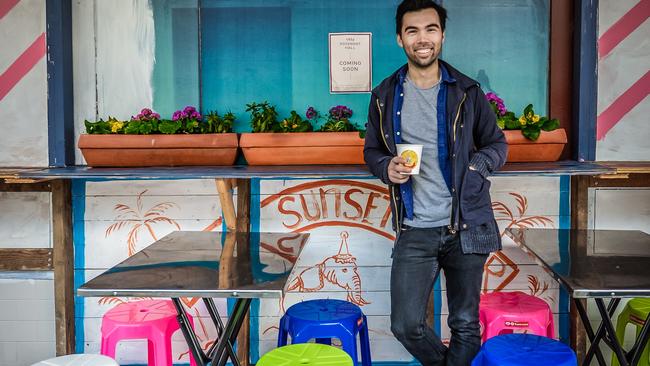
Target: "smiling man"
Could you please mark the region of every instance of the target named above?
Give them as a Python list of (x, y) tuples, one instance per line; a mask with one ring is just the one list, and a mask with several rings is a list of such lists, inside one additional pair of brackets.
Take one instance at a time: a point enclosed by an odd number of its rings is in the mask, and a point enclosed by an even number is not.
[[(391, 274), (391, 328), (394, 335), (416, 359), (426, 366), (438, 365), (461, 366), (469, 365), (480, 348), (480, 333), (478, 310), (483, 269), (488, 254), (501, 248), (500, 236), (491, 206), (489, 175), (505, 163), (507, 145), (493, 113), (478, 83), (439, 59), (445, 38), (446, 10), (431, 0), (404, 0), (397, 9), (396, 18), (397, 43), (403, 48), (408, 62), (373, 90), (371, 97), (364, 151), (364, 158), (372, 173), (389, 185), (393, 223), (396, 236)], [(445, 271), (451, 337), (449, 347), (445, 346), (438, 335), (426, 323), (426, 307), (434, 283), (441, 269)], [(420, 173), (412, 176), (405, 159), (395, 155), (398, 143), (423, 144)]]

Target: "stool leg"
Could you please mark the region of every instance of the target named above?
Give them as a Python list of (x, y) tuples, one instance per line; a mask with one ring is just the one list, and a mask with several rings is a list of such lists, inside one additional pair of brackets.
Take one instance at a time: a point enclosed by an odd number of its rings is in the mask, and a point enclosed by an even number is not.
[(361, 349), (362, 363), (363, 366), (371, 366), (371, 353), (369, 341), (369, 335), (367, 319), (365, 315), (363, 317), (363, 324), (359, 332)]
[(116, 346), (118, 341), (116, 337), (112, 337), (110, 335), (106, 336), (102, 336), (101, 349), (100, 353), (103, 355), (110, 357), (114, 359), (117, 357), (115, 357), (116, 351)]
[[(285, 314), (280, 320), (278, 335), (277, 347), (281, 347), (287, 345), (288, 337), (288, 328), (287, 330), (288, 324), (287, 325), (288, 320)], [(292, 338), (292, 343), (294, 343), (293, 340)]]
[[(625, 329), (629, 320), (630, 313), (630, 309), (627, 305), (625, 307), (618, 317), (617, 320), (615, 333), (619, 343), (623, 344), (625, 336)], [(611, 366), (619, 366), (620, 364), (617, 357), (615, 353), (612, 353)]]
[(353, 335), (348, 337), (344, 337), (344, 339), (340, 339), (342, 343), (342, 347), (345, 352), (352, 358), (354, 365), (358, 365), (358, 361), (357, 348), (356, 339)]
[(151, 340), (153, 344), (154, 365), (149, 364), (149, 366), (172, 366), (172, 357), (171, 338), (169, 334), (161, 334)]
[(147, 351), (148, 355), (147, 362), (147, 366), (156, 366), (154, 341), (153, 343), (151, 340), (147, 339)]
[[(642, 347), (644, 347), (640, 356), (638, 366), (649, 366), (650, 364), (650, 342), (647, 343), (647, 344)], [(635, 324), (636, 326), (636, 336), (638, 340), (642, 327), (641, 325)]]

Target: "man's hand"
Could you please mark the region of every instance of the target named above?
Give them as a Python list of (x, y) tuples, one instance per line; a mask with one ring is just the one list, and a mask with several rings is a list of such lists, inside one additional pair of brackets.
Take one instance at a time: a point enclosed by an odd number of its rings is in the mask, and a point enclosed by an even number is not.
[(399, 184), (405, 183), (411, 176), (401, 173), (410, 173), (412, 169), (405, 166), (406, 161), (407, 160), (399, 156), (395, 156), (397, 157), (393, 157), (389, 163), (387, 170), (389, 179), (392, 183)]

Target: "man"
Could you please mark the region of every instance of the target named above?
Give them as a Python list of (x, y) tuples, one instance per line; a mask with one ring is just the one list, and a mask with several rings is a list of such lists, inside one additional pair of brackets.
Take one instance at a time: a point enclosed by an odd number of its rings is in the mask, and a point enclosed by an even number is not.
[[(397, 42), (407, 55), (407, 63), (372, 90), (364, 152), (365, 160), (372, 173), (389, 185), (394, 228), (396, 235), (391, 276), (391, 331), (410, 353), (425, 366), (438, 365), (460, 366), (469, 365), (480, 348), (478, 310), (483, 268), (488, 254), (501, 248), (500, 235), (492, 212), (488, 176), (504, 164), (508, 149), (503, 134), (497, 126), (495, 116), (477, 82), (464, 75), (439, 58), (445, 36), (446, 10), (431, 0), (404, 0), (397, 9), (396, 18)], [(440, 269), (445, 271), (451, 337), (448, 349), (440, 338), (426, 323), (426, 306)], [(406, 160), (396, 155), (396, 143), (423, 144), (420, 174), (407, 175), (412, 170), (405, 166)]]

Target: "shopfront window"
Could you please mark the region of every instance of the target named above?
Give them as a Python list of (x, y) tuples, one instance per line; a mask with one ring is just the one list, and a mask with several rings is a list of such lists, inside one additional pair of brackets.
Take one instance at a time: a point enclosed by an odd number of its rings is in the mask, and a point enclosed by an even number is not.
[[(372, 85), (376, 85), (406, 61), (405, 56), (396, 43), (394, 20), (397, 1), (355, 0), (331, 0), (326, 2), (311, 0), (228, 0), (170, 0), (153, 2), (156, 28), (156, 63), (154, 71), (154, 107), (163, 114), (171, 114), (174, 110), (189, 104), (200, 105), (203, 110), (231, 111), (239, 117), (235, 129), (239, 132), (249, 130), (249, 117), (245, 110), (246, 103), (268, 101), (277, 106), (280, 116), (287, 116), (293, 108), (302, 115), (308, 106), (314, 106), (324, 114), (332, 105), (345, 104), (354, 110), (353, 122), (365, 124), (369, 94), (329, 94), (328, 32), (372, 32)], [(463, 72), (479, 81), (485, 91), (494, 91), (504, 98), (509, 108), (518, 112), (529, 103), (533, 103), (539, 112), (548, 109), (549, 0), (456, 0), (444, 2), (449, 17), (442, 57)]]

